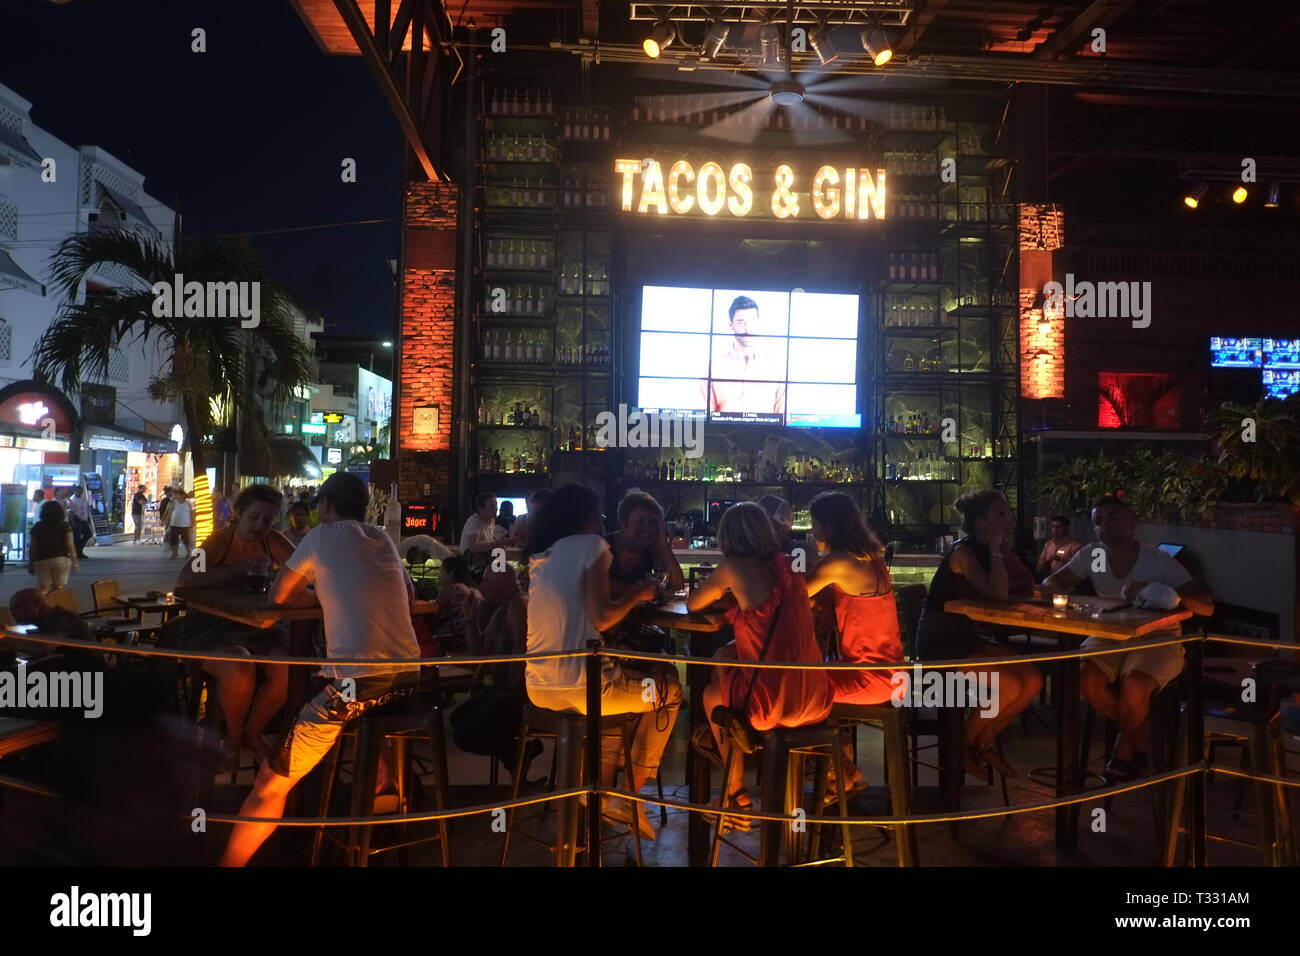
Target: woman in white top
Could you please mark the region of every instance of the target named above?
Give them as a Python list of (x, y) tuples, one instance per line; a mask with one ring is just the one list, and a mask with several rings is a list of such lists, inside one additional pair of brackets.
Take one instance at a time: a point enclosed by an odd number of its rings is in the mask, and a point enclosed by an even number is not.
[[(530, 514), (527, 649), (529, 654), (581, 650), (621, 621), (638, 604), (655, 597), (655, 582), (641, 583), (616, 600), (610, 598), (609, 577), (612, 555), (605, 539), (599, 499), (593, 490), (571, 483), (557, 490), (535, 514)], [(601, 714), (644, 713), (636, 732), (632, 753), (633, 773), (630, 790), (637, 793), (656, 773), (681, 705), (682, 693), (675, 671), (606, 664), (603, 676)], [(537, 706), (556, 711), (586, 713), (585, 657), (529, 661), (525, 672), (529, 699)], [(603, 739), (601, 786), (611, 786), (619, 760), (619, 739)], [(607, 816), (628, 823), (633, 813), (625, 800), (609, 800)], [(636, 804), (636, 821), (643, 837), (653, 839), (655, 834), (643, 804)], [(653, 690), (644, 680), (654, 680)]]

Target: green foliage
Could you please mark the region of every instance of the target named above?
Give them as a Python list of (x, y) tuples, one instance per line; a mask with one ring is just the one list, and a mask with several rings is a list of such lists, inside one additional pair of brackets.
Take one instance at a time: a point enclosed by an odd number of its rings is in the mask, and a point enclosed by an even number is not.
[(1228, 476), (1241, 481), (1256, 501), (1283, 499), (1300, 505), (1300, 392), (1283, 399), (1267, 398), (1252, 406), (1225, 403), (1211, 416), (1210, 425), (1220, 447), (1218, 462)]
[[(195, 470), (202, 468), (204, 436), (212, 435), (220, 423), (214, 420), (213, 398), (244, 416), (251, 414), (254, 391), (247, 359), (254, 345), (270, 352), (277, 369), (273, 398), (288, 401), (296, 387), (311, 382), (311, 354), (294, 332), (291, 294), (267, 271), (247, 241), (183, 242), (178, 251), (156, 239), (123, 230), (100, 230), (68, 236), (55, 251), (50, 263), (51, 285), (61, 294), (65, 305), (33, 349), (33, 367), (36, 380), (56, 382), (65, 392), (77, 392), (83, 382), (103, 379), (115, 351), (146, 342), (157, 347), (165, 359), (160, 375), (148, 384), (151, 398), (180, 402), (185, 422), (186, 450), (195, 456)], [(155, 317), (153, 283), (171, 284), (179, 272), (187, 282), (255, 282), (260, 283), (259, 326), (244, 330), (238, 318)], [(76, 302), (87, 276), (105, 269), (125, 270), (130, 276), (113, 294), (89, 297), (82, 305)]]
[(1144, 449), (1131, 452), (1120, 459), (1100, 453), (1094, 458), (1082, 457), (1067, 461), (1043, 477), (1040, 489), (1051, 511), (1071, 515), (1086, 514), (1092, 500), (1103, 495), (1118, 495), (1131, 505), (1138, 516), (1144, 518), (1193, 516), (1207, 512), (1223, 500), (1227, 486), (1227, 474), (1217, 462), (1209, 459), (1193, 460), (1171, 451), (1159, 453)]

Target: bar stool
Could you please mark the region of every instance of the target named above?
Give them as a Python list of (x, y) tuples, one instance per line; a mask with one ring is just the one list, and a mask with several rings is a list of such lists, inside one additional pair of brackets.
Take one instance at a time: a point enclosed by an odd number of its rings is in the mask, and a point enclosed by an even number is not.
[[(803, 794), (803, 761), (808, 755), (818, 758), (818, 782), (815, 787), (824, 795), (828, 775), (820, 768), (833, 766), (837, 782), (846, 780), (839, 725), (834, 721), (805, 727), (778, 727), (758, 734), (763, 755), (760, 801), (763, 812), (792, 815)], [(743, 758), (734, 746), (729, 748), (723, 772), (718, 817), (713, 836), (710, 855), (710, 866), (716, 866), (723, 842), (750, 860), (762, 866), (779, 866), (782, 844), (786, 845), (787, 859), (793, 863), (800, 860), (799, 837), (787, 824), (767, 820), (760, 823), (760, 855), (757, 859), (723, 836), (722, 827), (728, 796), (726, 790), (734, 760)], [(840, 826), (844, 853), (842, 857), (847, 867), (853, 867), (852, 827), (848, 822), (848, 805), (844, 787), (837, 787), (837, 803), (842, 822)]]
[[(1182, 762), (1186, 755), (1186, 737), (1180, 676), (1152, 696), (1148, 719), (1151, 771), (1162, 772)], [(1152, 788), (1152, 811), (1157, 834), (1168, 831), (1176, 838), (1179, 797), (1175, 797), (1172, 806), (1166, 787)], [(1096, 710), (1085, 702), (1080, 747), (1079, 766), (1081, 774), (1087, 775)], [(1104, 746), (1103, 759), (1109, 759), (1119, 726), (1108, 718), (1104, 723)], [(1072, 812), (1073, 825), (1077, 827), (1082, 805), (1076, 804)], [(1108, 812), (1114, 798), (1109, 796), (1102, 804)]]
[[(371, 710), (347, 725), (325, 761), (319, 816), (328, 817), (334, 788), (341, 766), (345, 738), (354, 739), (352, 787), (349, 816), (358, 817), (374, 814), (377, 800), (374, 792), (382, 746), (386, 739), (393, 739), (397, 790), (396, 813), (410, 813), (413, 780), (413, 742), (419, 737), (427, 737), (431, 745), (435, 809), (441, 811), (447, 807), (449, 782), (442, 708), (435, 704), (399, 700)], [(403, 865), (407, 862), (410, 847), (437, 840), (440, 844), (442, 866), (451, 867), (451, 850), (448, 821), (439, 819), (435, 835), (411, 840), (407, 838), (411, 824), (401, 824), (402, 834), (399, 842), (372, 848), (373, 825), (354, 825), (349, 827), (346, 843), (326, 831), (333, 828), (318, 827), (313, 843), (311, 866), (317, 866), (324, 839), (340, 845), (354, 866), (368, 867), (370, 856), (401, 849)], [(411, 712), (403, 713), (398, 708), (409, 708)]]
[[(540, 707), (529, 701), (524, 709), (512, 782), (511, 801), (519, 798), (525, 753), (530, 740), (555, 740), (554, 769), (548, 792), (576, 789), (586, 783), (583, 757), (587, 743), (587, 716), (581, 713), (556, 711)], [(555, 845), (520, 829), (519, 835), (543, 846), (556, 854), (556, 866), (573, 866), (579, 851), (577, 828), (580, 814), (576, 811), (575, 800), (562, 800), (556, 814), (557, 837)], [(629, 783), (633, 777), (632, 752), (633, 739), (642, 715), (637, 713), (600, 716), (601, 737), (620, 737), (623, 756), (623, 770)], [(506, 826), (500, 865), (506, 866), (514, 827), (515, 807), (507, 809)], [(634, 836), (635, 858), (638, 865), (643, 863), (640, 831), (634, 821), (627, 829)], [(627, 834), (621, 832), (607, 839), (616, 839)]]
[[(856, 755), (856, 727), (861, 724), (872, 726), (880, 725), (884, 735), (885, 774), (890, 796), (890, 811), (892, 816), (903, 817), (909, 815), (911, 807), (911, 789), (907, 761), (908, 745), (905, 710), (888, 704), (872, 705), (834, 704), (830, 715), (831, 719), (839, 722), (842, 734), (852, 735)], [(899, 825), (895, 829), (899, 866), (914, 866), (917, 862), (917, 847), (914, 827)], [(815, 801), (819, 806), (823, 801), (823, 794), (817, 792)], [(824, 777), (818, 774), (818, 783), (824, 782)]]

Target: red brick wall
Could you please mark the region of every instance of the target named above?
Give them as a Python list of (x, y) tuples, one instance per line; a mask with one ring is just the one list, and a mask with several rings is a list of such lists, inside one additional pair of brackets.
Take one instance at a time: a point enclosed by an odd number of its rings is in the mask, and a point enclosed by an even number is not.
[[(456, 285), (457, 218), (460, 187), (452, 183), (409, 182), (404, 209), (405, 249), (403, 265), (399, 419), (399, 482), (401, 499), (407, 501), (425, 496), (425, 485), (430, 485), (429, 494), (445, 513), (450, 508), (453, 482), (452, 419)], [(432, 435), (413, 434), (413, 409), (423, 406), (439, 407), (438, 432)]]

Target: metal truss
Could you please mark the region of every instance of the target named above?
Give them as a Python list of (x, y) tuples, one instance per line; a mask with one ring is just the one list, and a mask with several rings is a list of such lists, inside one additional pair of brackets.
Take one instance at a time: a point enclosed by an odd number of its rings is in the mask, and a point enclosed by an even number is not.
[(797, 0), (792, 5), (783, 0), (754, 0), (741, 4), (674, 3), (660, 4), (645, 3), (631, 2), (631, 21), (641, 21), (706, 22), (712, 20), (743, 23), (786, 22), (788, 10), (792, 9), (794, 24), (866, 25), (873, 22), (882, 27), (905, 27), (913, 11), (914, 0), (867, 0), (863, 2), (847, 2), (843, 0)]

